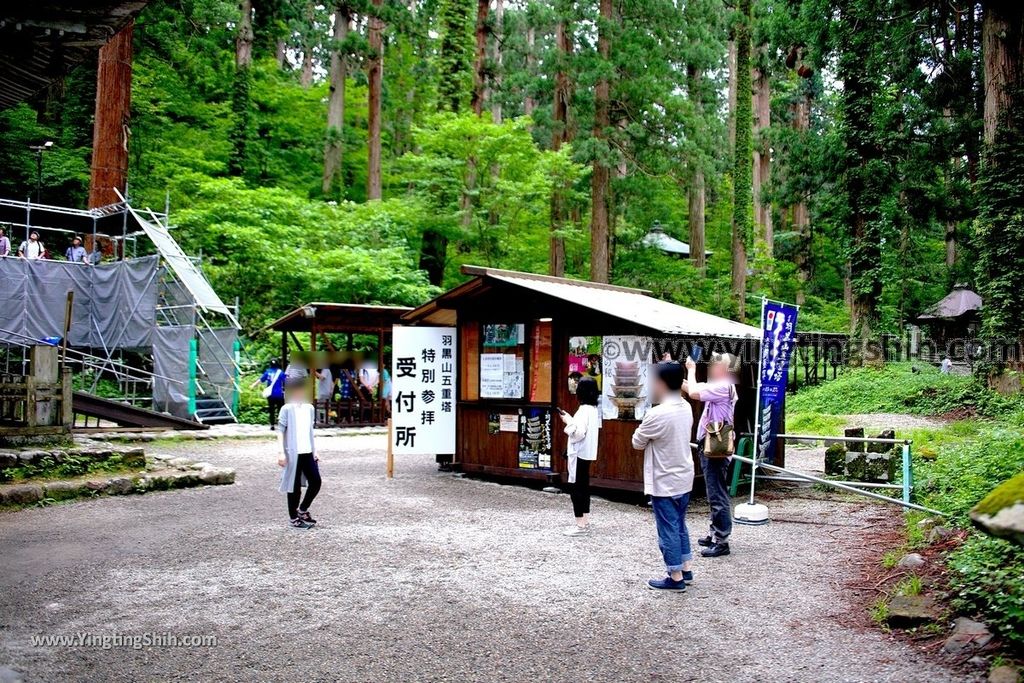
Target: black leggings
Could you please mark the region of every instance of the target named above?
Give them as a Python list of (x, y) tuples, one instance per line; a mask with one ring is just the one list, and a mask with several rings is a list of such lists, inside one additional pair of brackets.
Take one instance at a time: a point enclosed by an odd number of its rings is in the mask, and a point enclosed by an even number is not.
[(279, 410), (283, 407), (284, 403), (283, 397), (272, 397), (267, 397), (269, 417), (269, 422), (271, 429), (276, 429), (277, 419)]
[(302, 499), (301, 510), (305, 512), (309, 510), (310, 506), (320, 490), (322, 482), (317, 463), (312, 454), (308, 453), (298, 455), (295, 480), (293, 484), (292, 491), (287, 494), (287, 502), (290, 519), (296, 519), (300, 507), (299, 503), (301, 492), (302, 475), (305, 474), (308, 486), (305, 495)]
[(590, 472), (591, 460), (577, 459), (576, 468), (576, 482), (571, 485), (570, 496), (573, 506), (574, 515), (577, 519), (590, 512)]

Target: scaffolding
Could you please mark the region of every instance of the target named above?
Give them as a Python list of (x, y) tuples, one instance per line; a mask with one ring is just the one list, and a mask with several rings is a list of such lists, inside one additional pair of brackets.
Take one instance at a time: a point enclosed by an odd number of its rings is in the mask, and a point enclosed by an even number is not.
[(237, 306), (224, 305), (202, 272), (202, 260), (187, 256), (173, 237), (166, 213), (136, 210), (122, 197), (119, 203), (87, 211), (0, 198), (0, 224), (12, 238), (12, 254), (23, 237), (38, 231), (43, 245), (80, 235), (87, 251), (87, 263), (0, 257), (0, 278), (8, 304), (0, 313), (0, 338), (5, 369), (24, 364), (24, 348), (41, 343), (58, 343), (64, 333), (63, 304), (56, 306), (68, 291), (75, 291), (75, 308), (68, 329), (68, 361), (77, 369), (79, 387), (96, 395), (103, 380), (115, 380), (122, 399), (133, 405), (209, 423), (235, 421), (240, 387)]

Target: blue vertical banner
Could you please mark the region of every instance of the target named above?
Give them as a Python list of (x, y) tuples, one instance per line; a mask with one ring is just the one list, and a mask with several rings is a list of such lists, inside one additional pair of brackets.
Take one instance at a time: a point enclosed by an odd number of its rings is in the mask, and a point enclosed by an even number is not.
[(774, 462), (777, 448), (777, 436), (780, 432), (786, 387), (788, 382), (788, 370), (794, 347), (798, 309), (795, 305), (763, 300), (761, 324), (762, 333), (758, 390), (758, 460)]

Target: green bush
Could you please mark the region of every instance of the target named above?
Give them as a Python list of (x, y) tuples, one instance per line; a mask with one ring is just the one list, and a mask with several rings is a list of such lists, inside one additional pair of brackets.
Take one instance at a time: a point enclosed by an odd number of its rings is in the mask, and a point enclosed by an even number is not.
[(987, 536), (980, 533), (973, 533), (962, 546), (949, 555), (948, 561), (951, 571), (951, 585), (954, 607), (958, 612), (978, 616), (1013, 649), (1024, 647), (1024, 549), (1007, 541)]
[(238, 418), (239, 423), (256, 424), (264, 424), (268, 421), (267, 410), (267, 401), (262, 395), (263, 385), (249, 386), (258, 375), (244, 376), (240, 378), (241, 389), (239, 397)]
[(787, 412), (814, 412), (834, 415), (887, 412), (926, 415), (938, 415), (954, 411), (964, 411), (986, 417), (1011, 417), (1024, 420), (1024, 398), (1003, 396), (991, 390), (980, 380), (972, 376), (944, 375), (929, 365), (917, 364), (918, 373), (911, 370), (913, 363), (890, 363), (879, 369), (866, 367), (844, 370), (834, 380), (799, 391), (787, 401)]

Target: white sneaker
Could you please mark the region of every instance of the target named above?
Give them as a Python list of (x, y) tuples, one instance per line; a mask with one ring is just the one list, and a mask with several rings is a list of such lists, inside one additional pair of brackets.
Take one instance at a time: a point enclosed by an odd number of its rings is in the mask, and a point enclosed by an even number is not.
[(568, 536), (578, 536), (585, 535), (589, 533), (589, 527), (581, 527), (577, 525), (573, 525), (568, 527), (563, 531), (563, 535)]

